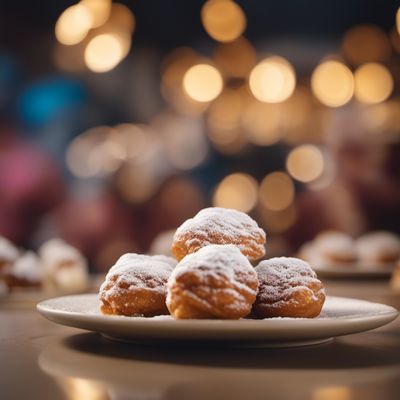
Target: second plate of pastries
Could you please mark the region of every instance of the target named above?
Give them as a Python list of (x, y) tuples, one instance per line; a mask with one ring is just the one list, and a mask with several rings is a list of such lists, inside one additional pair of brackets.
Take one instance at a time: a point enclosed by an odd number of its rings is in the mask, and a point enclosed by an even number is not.
[(59, 297), (38, 304), (38, 311), (47, 318), (57, 323), (99, 332), (110, 338), (125, 341), (156, 340), (187, 340), (222, 341), (229, 343), (271, 346), (293, 346), (317, 343), (328, 340), (335, 336), (359, 332), (381, 326), (393, 320), (398, 314), (394, 308), (384, 305), (357, 300), (325, 296), (324, 286), (308, 263), (297, 258), (285, 257), (272, 258), (258, 262), (265, 254), (266, 233), (246, 214), (235, 210), (220, 208), (206, 208), (180, 226), (175, 233), (171, 250), (175, 258), (160, 255), (124, 254), (109, 271), (97, 295), (82, 295)]

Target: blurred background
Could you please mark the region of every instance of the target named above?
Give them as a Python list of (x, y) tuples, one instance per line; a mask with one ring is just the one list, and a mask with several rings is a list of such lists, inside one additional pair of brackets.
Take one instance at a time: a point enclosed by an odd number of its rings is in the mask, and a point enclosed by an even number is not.
[(337, 229), (355, 236), (372, 229), (385, 229), (400, 233), (400, 18), (397, 1), (352, 0), (323, 2), (316, 0), (281, 1), (179, 0), (120, 1), (102, 0), (19, 2), (5, 0), (0, 4), (0, 233), (20, 246), (36, 249), (45, 239), (59, 236), (78, 248), (89, 258), (92, 270), (106, 270), (122, 252), (155, 250), (171, 237), (169, 232), (200, 209), (210, 205), (234, 208), (251, 214), (268, 233), (269, 255), (288, 255), (323, 229)]

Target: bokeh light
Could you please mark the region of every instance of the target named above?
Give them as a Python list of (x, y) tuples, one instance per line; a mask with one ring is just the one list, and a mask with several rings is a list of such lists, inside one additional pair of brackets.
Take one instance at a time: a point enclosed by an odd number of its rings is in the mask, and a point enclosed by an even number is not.
[(361, 102), (371, 104), (379, 103), (387, 99), (392, 93), (394, 84), (392, 76), (388, 69), (384, 65), (376, 63), (368, 63), (361, 66), (356, 70), (354, 75), (355, 83), (355, 97)]
[(244, 173), (235, 173), (225, 177), (219, 184), (216, 189), (213, 198), (213, 205), (217, 207), (223, 207), (236, 209), (244, 212), (248, 212), (256, 205), (258, 196), (258, 185), (255, 179), (249, 175)]
[(396, 13), (396, 27), (399, 34), (400, 34), (400, 7), (399, 7)]
[(286, 167), (290, 175), (295, 179), (302, 182), (310, 182), (320, 177), (324, 169), (324, 159), (322, 153), (317, 146), (306, 144), (305, 145), (301, 145), (292, 150), (289, 154), (286, 161)]
[(261, 204), (268, 209), (274, 211), (284, 210), (292, 204), (295, 194), (295, 190), (293, 182), (289, 175), (284, 172), (277, 171), (269, 174), (262, 180), (259, 191), (259, 199)]
[(204, 28), (209, 35), (214, 39), (221, 42), (229, 42), (234, 40), (242, 34), (246, 27), (246, 17), (240, 6), (233, 1), (229, 0), (208, 0), (201, 9), (201, 18)]
[(104, 24), (108, 19), (110, 15), (112, 0), (80, 0), (80, 4), (84, 5), (89, 11), (92, 17), (92, 21), (91, 28), (96, 28)]
[(239, 93), (235, 89), (226, 88), (221, 94), (210, 106), (207, 112), (207, 121), (210, 128), (225, 130), (238, 127), (243, 107), (243, 102)]
[(243, 37), (240, 37), (234, 41), (220, 44), (217, 48), (214, 56), (215, 62), (225, 75), (236, 78), (243, 78), (247, 77), (252, 68), (256, 64), (257, 58), (256, 51), (248, 40)]
[(134, 31), (136, 22), (135, 17), (131, 10), (125, 5), (121, 3), (113, 3), (111, 9), (110, 19), (106, 22), (127, 31), (131, 33)]
[(247, 139), (252, 143), (259, 146), (267, 146), (275, 144), (280, 140), (282, 132), (280, 126), (281, 116), (277, 105), (261, 103), (257, 101), (255, 101), (246, 107), (242, 115), (242, 126), (245, 131)]
[(149, 199), (156, 191), (160, 183), (160, 178), (155, 170), (151, 166), (144, 163), (139, 164), (130, 162), (128, 162), (119, 170), (116, 176), (116, 186), (121, 196), (126, 202), (134, 204), (139, 204)]
[(197, 64), (188, 69), (183, 78), (183, 86), (187, 94), (193, 99), (200, 102), (208, 102), (214, 100), (221, 92), (223, 88), (223, 80), (221, 74), (214, 66), (207, 64)]
[(58, 41), (65, 45), (74, 45), (80, 43), (86, 36), (93, 24), (93, 18), (89, 9), (83, 4), (80, 3), (69, 7), (61, 14), (56, 23), (55, 28), (55, 35)]
[(257, 99), (264, 102), (273, 103), (281, 102), (289, 98), (294, 91), (296, 80), (294, 69), (288, 61), (281, 57), (276, 56), (272, 56), (265, 59), (255, 66), (251, 72), (249, 82), (250, 90)]
[(262, 206), (259, 211), (260, 218), (263, 224), (266, 228), (268, 232), (276, 234), (280, 234), (286, 231), (296, 222), (298, 215), (297, 209), (293, 203), (286, 208), (281, 210), (274, 211)]
[(67, 149), (66, 156), (66, 162), (69, 169), (74, 175), (81, 178), (100, 177), (106, 176), (115, 171), (121, 164), (124, 158), (124, 153), (122, 148), (113, 139), (115, 133), (113, 129), (107, 126), (100, 126), (88, 130), (72, 140)]
[(344, 105), (352, 98), (354, 90), (354, 82), (353, 75), (349, 68), (340, 62), (331, 60), (332, 61), (326, 61), (318, 65), (314, 71), (311, 78), (311, 85), (313, 93), (318, 100), (325, 105), (332, 107), (338, 107)]
[(357, 25), (346, 32), (342, 44), (342, 51), (347, 60), (352, 64), (357, 66), (366, 62), (379, 61), (387, 61), (391, 55), (391, 48), (389, 39), (385, 32), (382, 29), (375, 25), (365, 24), (367, 25)]
[(84, 57), (87, 67), (94, 72), (100, 73), (109, 71), (117, 66), (123, 57), (124, 53), (123, 47), (118, 37), (111, 34), (102, 34), (93, 38), (88, 44), (85, 50)]
[(165, 151), (168, 162), (175, 168), (183, 170), (188, 170), (196, 167), (205, 161), (208, 153), (208, 146), (206, 138), (203, 131), (202, 122), (199, 118), (189, 117), (183, 117), (170, 112), (166, 112), (157, 116), (151, 123), (158, 131), (162, 138), (163, 144), (163, 150)]
[(183, 87), (183, 78), (188, 69), (198, 62), (199, 57), (193, 49), (184, 47), (180, 47), (171, 52), (163, 61), (161, 69), (161, 93), (164, 98), (173, 109), (184, 115), (196, 115), (204, 112), (208, 105), (208, 102), (204, 103), (193, 100), (192, 98), (188, 96)]

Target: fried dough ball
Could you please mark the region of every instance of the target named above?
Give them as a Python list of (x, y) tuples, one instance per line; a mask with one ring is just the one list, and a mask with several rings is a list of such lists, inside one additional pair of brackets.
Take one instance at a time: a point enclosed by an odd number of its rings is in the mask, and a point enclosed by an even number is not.
[(313, 245), (314, 254), (315, 258), (314, 262), (327, 263), (348, 264), (356, 262), (357, 256), (353, 239), (348, 235), (342, 232), (336, 231), (324, 231), (317, 236), (314, 240)]
[(257, 273), (259, 281), (259, 289), (256, 300), (253, 307), (253, 315), (260, 318), (279, 317), (310, 318), (317, 317), (320, 313), (325, 300), (325, 293), (323, 284), (317, 277), (315, 273), (305, 261), (296, 258), (280, 257), (262, 261), (259, 264), (255, 269)]
[(211, 207), (202, 210), (194, 217), (186, 221), (177, 229), (172, 246), (172, 252), (179, 261), (188, 254), (193, 253), (203, 247), (213, 244), (231, 244), (237, 246), (244, 255), (251, 261), (259, 260), (265, 253), (266, 236), (264, 231), (259, 227), (255, 221), (246, 214), (237, 210), (215, 207)]
[(14, 263), (7, 271), (4, 277), (4, 279), (9, 289), (18, 288), (29, 288), (40, 287), (42, 283), (42, 270), (39, 259), (35, 253), (31, 251), (27, 251), (18, 258)]
[(172, 316), (176, 319), (239, 319), (249, 314), (257, 293), (258, 281), (256, 272), (248, 260), (235, 245), (211, 245), (202, 248), (195, 253), (187, 255), (175, 268), (168, 282), (167, 306)]
[(100, 288), (99, 296), (101, 303), (101, 310), (103, 314), (109, 314), (131, 316), (142, 316), (149, 317), (159, 315), (168, 314), (168, 310), (165, 303), (166, 297), (166, 284), (176, 262), (172, 258), (164, 256), (155, 256), (141, 255), (133, 253), (129, 253), (120, 257), (116, 263), (109, 271), (104, 282)]
[(395, 263), (400, 257), (400, 239), (396, 234), (385, 231), (376, 231), (365, 234), (356, 241), (356, 248), (360, 261), (366, 264), (376, 264)]

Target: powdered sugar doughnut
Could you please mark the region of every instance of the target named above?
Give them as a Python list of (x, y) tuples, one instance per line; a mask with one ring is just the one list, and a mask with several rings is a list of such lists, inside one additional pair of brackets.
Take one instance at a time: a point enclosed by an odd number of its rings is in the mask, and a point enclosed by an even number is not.
[(17, 259), (13, 265), (9, 268), (4, 278), (6, 283), (9, 288), (22, 287), (37, 287), (41, 286), (42, 280), (42, 270), (39, 259), (35, 253), (31, 251), (27, 251)]
[(184, 222), (176, 231), (172, 248), (172, 252), (179, 261), (185, 256), (211, 244), (232, 244), (238, 247), (243, 254), (252, 261), (259, 259), (265, 254), (265, 248), (266, 236), (264, 231), (258, 226), (256, 222), (245, 213), (231, 209), (212, 207), (201, 210), (195, 217)]
[(233, 319), (239, 319), (249, 314), (257, 293), (258, 281), (256, 272), (248, 260), (235, 245), (211, 245), (202, 248), (195, 253), (187, 255), (175, 268), (168, 282), (167, 306), (174, 319), (206, 319), (210, 318)]
[(51, 239), (43, 244), (39, 249), (39, 253), (43, 267), (44, 279), (44, 284), (47, 289), (52, 290), (56, 290), (66, 292), (74, 292), (86, 289), (88, 285), (88, 279), (89, 279), (87, 262), (79, 250), (60, 239)]
[(365, 234), (356, 241), (356, 248), (360, 261), (367, 263), (389, 263), (396, 262), (400, 257), (400, 240), (398, 236), (392, 233), (384, 231), (376, 231)]
[(169, 314), (165, 303), (166, 297), (166, 285), (173, 268), (172, 258), (164, 256), (155, 256), (141, 255), (133, 253), (128, 253), (120, 257), (116, 263), (109, 271), (104, 282), (100, 287), (99, 298), (102, 303), (101, 310), (104, 314), (110, 314), (130, 316), (144, 316), (148, 317), (158, 315)]
[(354, 263), (357, 257), (353, 239), (348, 235), (342, 232), (336, 231), (324, 231), (317, 236), (313, 241), (310, 261), (319, 262), (331, 262), (341, 264)]
[(323, 285), (309, 265), (309, 264), (297, 258), (278, 257), (262, 261), (259, 264), (255, 269), (257, 273), (259, 281), (259, 290), (253, 308), (254, 315), (262, 318), (275, 317), (293, 317), (312, 318), (319, 315), (325, 300), (325, 294)]

